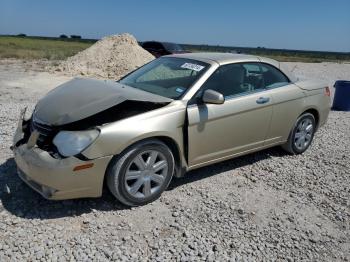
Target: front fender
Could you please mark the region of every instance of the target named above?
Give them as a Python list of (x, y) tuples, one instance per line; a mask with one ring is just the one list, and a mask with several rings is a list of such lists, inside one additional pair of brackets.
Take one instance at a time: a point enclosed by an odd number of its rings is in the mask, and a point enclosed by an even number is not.
[(108, 124), (100, 127), (101, 132), (99, 136), (92, 145), (82, 152), (83, 155), (90, 159), (106, 156), (120, 154), (124, 149), (138, 141), (149, 138), (161, 136), (171, 138), (178, 146), (181, 154), (183, 154), (183, 127), (185, 119), (186, 107), (184, 103), (178, 102), (165, 107), (126, 119)]

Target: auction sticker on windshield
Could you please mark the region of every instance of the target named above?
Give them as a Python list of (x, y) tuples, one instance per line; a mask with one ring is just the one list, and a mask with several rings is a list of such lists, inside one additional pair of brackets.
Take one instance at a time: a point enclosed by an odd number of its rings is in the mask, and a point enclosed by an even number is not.
[(175, 91), (178, 93), (182, 93), (186, 90), (182, 87), (177, 87)]
[(200, 71), (205, 67), (200, 65), (189, 63), (185, 63), (180, 67), (183, 68), (184, 68), (192, 70), (199, 72)]

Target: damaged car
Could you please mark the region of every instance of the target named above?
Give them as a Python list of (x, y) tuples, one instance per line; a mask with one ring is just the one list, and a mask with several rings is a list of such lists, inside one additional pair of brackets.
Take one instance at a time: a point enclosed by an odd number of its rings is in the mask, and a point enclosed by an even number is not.
[(203, 53), (168, 55), (154, 60), (117, 81), (80, 78), (74, 79), (54, 89), (39, 101), (30, 117), (26, 118), (22, 112), (12, 147), (20, 178), (47, 199), (58, 200), (101, 196), (104, 183), (118, 200), (128, 206), (139, 206), (156, 200), (168, 186), (173, 177), (180, 177), (190, 170), (274, 146), (280, 145), (291, 154), (301, 154), (309, 147), (318, 128), (326, 122), (330, 108), (330, 91), (326, 83), (315, 80), (301, 80), (282, 67), (279, 62), (266, 58), (239, 54)]

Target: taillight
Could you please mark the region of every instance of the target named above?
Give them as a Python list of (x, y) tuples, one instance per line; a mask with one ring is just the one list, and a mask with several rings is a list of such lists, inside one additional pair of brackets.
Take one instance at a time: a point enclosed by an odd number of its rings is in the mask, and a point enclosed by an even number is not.
[(325, 87), (324, 94), (325, 96), (329, 96), (330, 97), (331, 96), (331, 92), (329, 87), (327, 87), (329, 86)]

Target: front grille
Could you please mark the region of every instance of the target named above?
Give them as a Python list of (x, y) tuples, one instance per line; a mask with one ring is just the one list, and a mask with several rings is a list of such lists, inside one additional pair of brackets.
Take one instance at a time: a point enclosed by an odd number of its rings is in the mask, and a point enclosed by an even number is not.
[(32, 133), (35, 129), (39, 134), (39, 136), (36, 144), (37, 144), (38, 147), (45, 150), (49, 150), (52, 146), (52, 141), (54, 137), (57, 133), (57, 130), (56, 130), (52, 127), (51, 126), (39, 123), (33, 120), (32, 120), (30, 124), (30, 130)]

